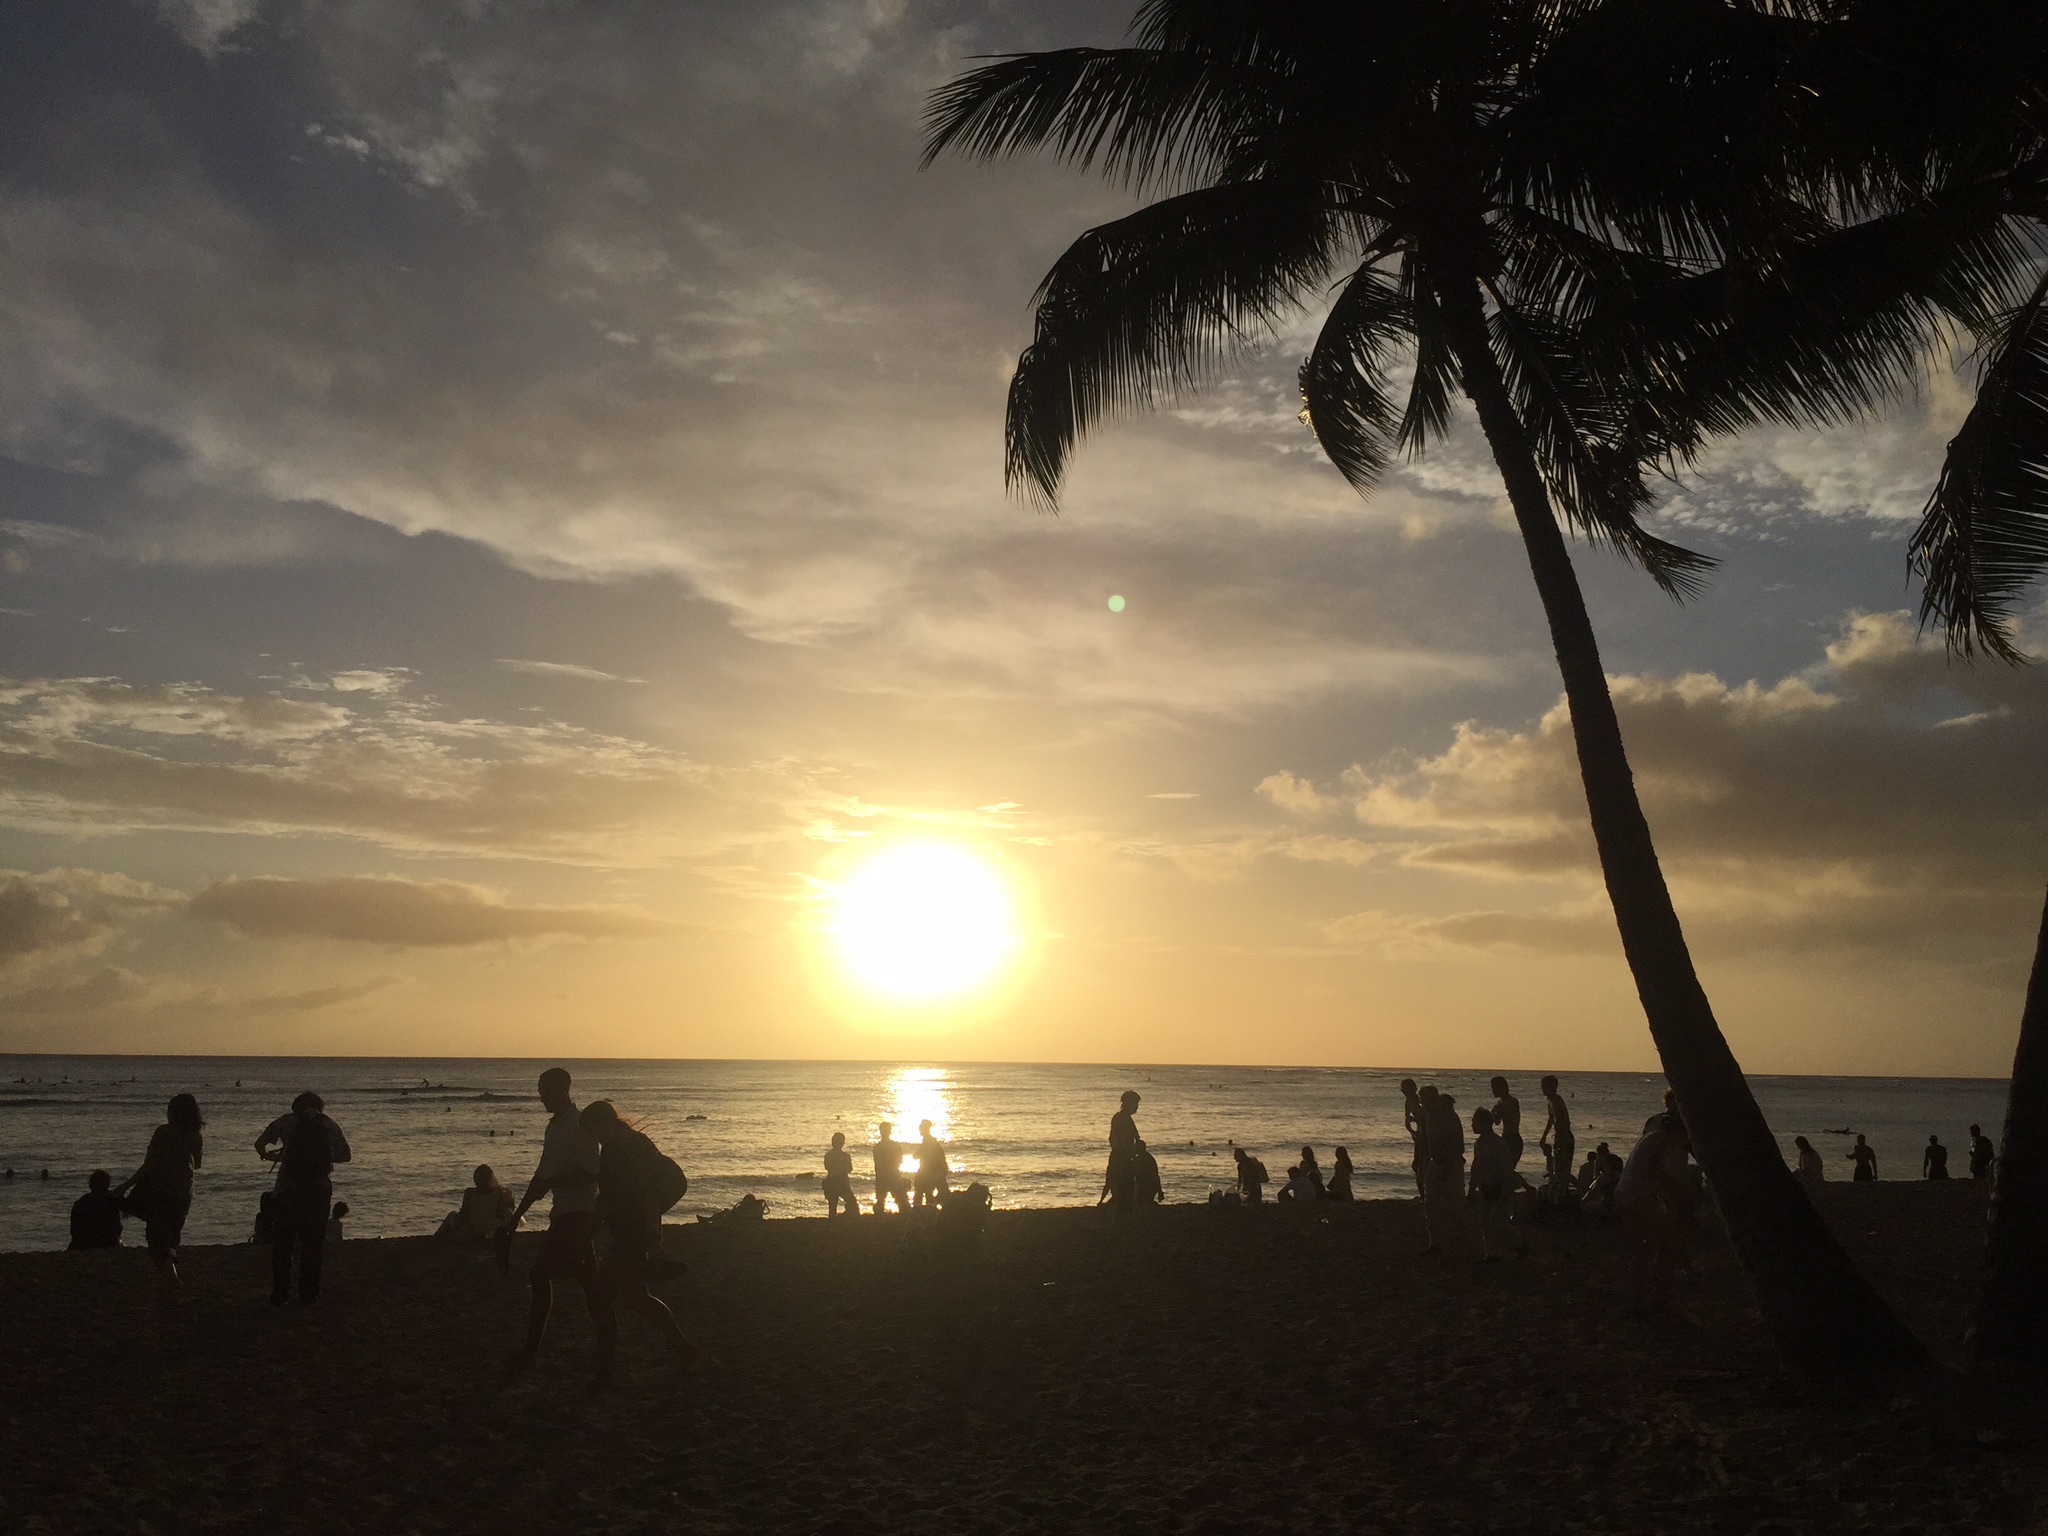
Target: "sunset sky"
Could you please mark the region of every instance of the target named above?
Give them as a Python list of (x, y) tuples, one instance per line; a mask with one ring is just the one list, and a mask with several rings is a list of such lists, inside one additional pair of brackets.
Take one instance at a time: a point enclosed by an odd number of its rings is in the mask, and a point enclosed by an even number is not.
[[(546, 4), (512, 0), (12, 0), (0, 34), (0, 1050), (1011, 1059), (1638, 1069), (1655, 1062), (1595, 871), (1548, 638), (1494, 470), (1471, 428), (1361, 502), (1297, 423), (1294, 378), (1314, 314), (1213, 392), (1091, 440), (1056, 518), (1003, 495), (1002, 402), (1039, 276), (1080, 230), (1130, 205), (1118, 191), (1047, 163), (917, 166), (923, 95), (980, 53), (1117, 40), (1117, 7), (892, 0)], [(1969, 387), (1945, 366), (1882, 423), (1828, 434), (1760, 433), (1725, 446), (1665, 498), (1660, 530), (1724, 560), (1708, 596), (1681, 610), (1604, 553), (1576, 550), (1648, 809), (1710, 993), (1741, 1059), (1755, 1071), (2003, 1074), (2048, 869), (2048, 673), (1954, 666), (1917, 636), (1904, 545)], [(964, 852), (1000, 886), (1014, 932), (988, 985), (914, 1003), (865, 992), (833, 943), (834, 891), (904, 841)], [(2039, 590), (2023, 632), (2048, 651)]]

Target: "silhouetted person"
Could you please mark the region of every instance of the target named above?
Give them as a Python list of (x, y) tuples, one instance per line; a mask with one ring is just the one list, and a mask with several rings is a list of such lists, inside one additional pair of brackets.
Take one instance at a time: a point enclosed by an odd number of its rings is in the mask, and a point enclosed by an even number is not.
[(1807, 1138), (1802, 1135), (1794, 1138), (1797, 1151), (1796, 1177), (1810, 1193), (1816, 1190), (1825, 1180), (1823, 1159)]
[(1325, 1192), (1325, 1185), (1322, 1173), (1314, 1152), (1312, 1146), (1304, 1145), (1301, 1150), (1302, 1154), (1300, 1166), (1303, 1174), (1313, 1187), (1314, 1198), (1321, 1199)]
[(1973, 1124), (1969, 1127), (1970, 1139), (1969, 1170), (1972, 1180), (1989, 1180), (1992, 1176), (1995, 1159), (1995, 1147), (1979, 1125)]
[(1512, 1094), (1507, 1078), (1495, 1075), (1490, 1081), (1490, 1089), (1495, 1096), (1492, 1114), (1494, 1128), (1502, 1143), (1502, 1154), (1505, 1159), (1508, 1183), (1512, 1187), (1525, 1149), (1523, 1137), (1520, 1130), (1521, 1110), (1519, 1099)]
[(166, 1123), (153, 1132), (142, 1166), (115, 1190), (116, 1195), (131, 1192), (125, 1208), (144, 1219), (146, 1242), (154, 1265), (168, 1286), (182, 1284), (177, 1265), (178, 1249), (192, 1200), (193, 1176), (202, 1163), (204, 1121), (195, 1097), (183, 1092), (167, 1102)]
[(1404, 1078), (1400, 1084), (1404, 1102), (1403, 1119), (1404, 1127), (1411, 1136), (1413, 1155), (1411, 1164), (1419, 1197), (1427, 1198), (1426, 1171), (1428, 1162), (1426, 1120), (1426, 1115), (1419, 1098), (1419, 1090), (1414, 1078)]
[(852, 1155), (845, 1148), (846, 1137), (843, 1132), (835, 1132), (823, 1160), (825, 1172), (822, 1191), (828, 1207), (828, 1217), (844, 1214), (850, 1216), (859, 1214), (859, 1205), (851, 1187)]
[(1354, 1201), (1353, 1182), (1353, 1166), (1347, 1147), (1339, 1146), (1334, 1149), (1333, 1164), (1325, 1192), (1327, 1198), (1335, 1201), (1350, 1202)]
[(1559, 1090), (1559, 1079), (1553, 1075), (1546, 1075), (1539, 1080), (1547, 1111), (1545, 1124), (1539, 1139), (1540, 1144), (1547, 1146), (1551, 1182), (1561, 1188), (1569, 1187), (1573, 1178), (1573, 1160), (1576, 1146), (1569, 1110)]
[(1667, 1303), (1675, 1275), (1684, 1262), (1684, 1227), (1694, 1193), (1685, 1171), (1689, 1141), (1682, 1119), (1673, 1112), (1654, 1118), (1653, 1129), (1645, 1133), (1627, 1159), (1616, 1187), (1615, 1202), (1633, 1244), (1630, 1277), (1630, 1308), (1640, 1316), (1661, 1311)]
[(571, 1092), (571, 1075), (557, 1066), (539, 1074), (538, 1094), (550, 1116), (537, 1169), (503, 1230), (508, 1234), (543, 1195), (552, 1196), (550, 1219), (530, 1274), (531, 1292), (526, 1339), (513, 1361), (514, 1369), (529, 1369), (538, 1356), (552, 1308), (554, 1284), (572, 1280), (581, 1286), (598, 1337), (600, 1370), (607, 1366), (616, 1329), (615, 1315), (599, 1281), (593, 1243), (601, 1150), (596, 1140), (583, 1127)]
[(73, 1203), (70, 1213), (70, 1249), (95, 1249), (121, 1246), (122, 1233), (121, 1200), (111, 1192), (111, 1176), (105, 1169), (91, 1171), (88, 1181), (88, 1191)]
[(1270, 1176), (1264, 1163), (1240, 1147), (1232, 1150), (1237, 1167), (1237, 1181), (1241, 1199), (1248, 1204), (1259, 1204), (1263, 1202), (1265, 1185), (1269, 1182)]
[(1864, 1133), (1857, 1133), (1853, 1147), (1844, 1155), (1855, 1164), (1851, 1182), (1866, 1182), (1875, 1181), (1877, 1177), (1877, 1159), (1874, 1149), (1869, 1146)]
[(515, 1197), (500, 1184), (491, 1165), (478, 1165), (474, 1171), (472, 1187), (464, 1191), (460, 1207), (448, 1213), (435, 1236), (490, 1241), (505, 1227), (514, 1209)]
[(1446, 1237), (1454, 1230), (1465, 1186), (1465, 1153), (1464, 1128), (1457, 1115), (1453, 1097), (1431, 1086), (1420, 1090), (1419, 1098), (1425, 1117), (1429, 1156), (1424, 1196), (1425, 1252), (1441, 1251)]
[(1600, 1142), (1580, 1173), (1582, 1203), (1599, 1214), (1610, 1215), (1614, 1212), (1617, 1187), (1625, 1165), (1622, 1159), (1612, 1152), (1608, 1143)]
[(326, 1239), (329, 1243), (338, 1243), (344, 1239), (344, 1223), (349, 1215), (350, 1208), (346, 1202), (335, 1202), (327, 1224)]
[(1481, 1262), (1496, 1262), (1499, 1257), (1495, 1250), (1499, 1229), (1506, 1215), (1508, 1182), (1511, 1170), (1506, 1141), (1495, 1129), (1496, 1116), (1485, 1107), (1473, 1110), (1471, 1122), (1473, 1137), (1467, 1199), (1474, 1204), (1481, 1238)]
[(280, 1166), (271, 1206), (272, 1268), (272, 1306), (282, 1306), (289, 1299), (294, 1251), (298, 1257), (298, 1290), (300, 1302), (310, 1304), (318, 1298), (333, 1195), (331, 1176), (334, 1165), (351, 1161), (351, 1149), (337, 1124), (325, 1114), (321, 1095), (306, 1089), (293, 1100), (291, 1111), (270, 1123), (253, 1142), (258, 1156)]
[(1648, 1135), (1658, 1128), (1660, 1122), (1678, 1115), (1678, 1102), (1675, 1090), (1667, 1088), (1662, 1095), (1662, 1109), (1648, 1118), (1644, 1123), (1643, 1134)]
[[(579, 1124), (601, 1147), (597, 1220), (609, 1238), (598, 1281), (608, 1302), (651, 1321), (669, 1340), (685, 1368), (696, 1355), (668, 1306), (647, 1290), (649, 1256), (659, 1250), (660, 1215), (680, 1197), (677, 1181), (680, 1172), (644, 1133), (623, 1118), (609, 1101), (597, 1100), (580, 1110)], [(598, 1379), (609, 1380), (616, 1335), (616, 1322), (600, 1330)]]
[(921, 1206), (935, 1206), (941, 1204), (950, 1191), (945, 1145), (934, 1136), (932, 1120), (926, 1119), (919, 1123), (920, 1140), (915, 1154), (917, 1165), (914, 1186), (914, 1204)]
[(899, 1213), (908, 1213), (912, 1205), (912, 1189), (902, 1170), (903, 1149), (893, 1138), (893, 1122), (880, 1122), (878, 1126), (878, 1138), (873, 1147), (874, 1191), (875, 1215), (883, 1214), (886, 1201), (893, 1198)]
[(1276, 1195), (1276, 1202), (1298, 1212), (1313, 1206), (1318, 1198), (1316, 1188), (1301, 1165), (1297, 1164), (1289, 1167), (1286, 1180)]
[(1136, 1203), (1136, 1150), (1140, 1139), (1134, 1117), (1141, 1100), (1139, 1093), (1127, 1090), (1121, 1095), (1119, 1111), (1112, 1117), (1109, 1129), (1109, 1152), (1104, 1181), (1104, 1189), (1117, 1221), (1121, 1222)]
[(1950, 1176), (1948, 1170), (1948, 1150), (1939, 1142), (1938, 1135), (1930, 1134), (1927, 1147), (1923, 1150), (1923, 1178), (1930, 1180), (1948, 1180)]

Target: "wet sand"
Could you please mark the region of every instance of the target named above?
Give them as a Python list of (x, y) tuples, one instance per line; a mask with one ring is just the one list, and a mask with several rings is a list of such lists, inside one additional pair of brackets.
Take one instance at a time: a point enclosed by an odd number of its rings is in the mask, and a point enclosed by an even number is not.
[[(588, 1385), (590, 1326), (572, 1292), (535, 1375), (507, 1383), (498, 1369), (519, 1335), (527, 1238), (508, 1279), (482, 1254), (415, 1239), (342, 1244), (317, 1307), (267, 1307), (267, 1250), (189, 1249), (183, 1293), (157, 1296), (142, 1252), (0, 1256), (0, 1530), (15, 1532), (894, 1532), (1169, 1531), (1667, 1532), (2010, 1531), (2041, 1529), (2044, 1419), (2030, 1408), (1995, 1435), (1913, 1401), (1799, 1384), (1777, 1369), (1722, 1241), (1703, 1234), (1679, 1318), (1643, 1325), (1618, 1316), (1624, 1249), (1612, 1228), (1538, 1229), (1532, 1255), (1482, 1268), (1473, 1253), (1423, 1258), (1413, 1202), (1369, 1202), (1320, 1222), (1171, 1206), (1118, 1233), (1092, 1211), (997, 1212), (976, 1251), (961, 1254), (898, 1219), (670, 1228), (666, 1241), (690, 1272), (662, 1288), (703, 1350), (695, 1372), (679, 1378), (632, 1318), (616, 1385)], [(1924, 1339), (1953, 1355), (1977, 1258), (1983, 1199), (1968, 1183), (1829, 1188), (1826, 1214)]]

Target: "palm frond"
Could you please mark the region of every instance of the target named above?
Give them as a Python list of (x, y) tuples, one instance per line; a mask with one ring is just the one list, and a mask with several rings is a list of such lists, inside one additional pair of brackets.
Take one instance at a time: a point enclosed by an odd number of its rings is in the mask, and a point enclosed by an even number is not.
[(1190, 184), (1214, 176), (1230, 146), (1271, 113), (1271, 83), (1255, 68), (1195, 53), (1146, 48), (1104, 49), (1077, 48), (1007, 57), (960, 76), (931, 94), (925, 115), (924, 166), (949, 150), (983, 160), (1042, 150), (1081, 168), (1100, 167), (1109, 178), (1139, 187)]
[(1054, 505), (1068, 454), (1095, 422), (1111, 412), (1146, 409), (1199, 387), (1222, 364), (1269, 335), (1275, 323), (1328, 281), (1345, 226), (1330, 210), (1325, 189), (1314, 183), (1255, 181), (1209, 187), (1170, 198), (1084, 234), (1054, 265), (1039, 289), (1035, 338), (1020, 358), (1008, 395), (1006, 483)]
[(1921, 620), (1942, 627), (1950, 651), (1968, 658), (1980, 650), (2010, 664), (2026, 660), (2011, 634), (2011, 610), (2021, 593), (2048, 568), (2048, 274), (2025, 302), (2005, 316), (1988, 340), (1976, 401), (1948, 448), (1942, 471), (1909, 548), (1909, 563), (1923, 581)]
[(1404, 257), (1400, 277), (1401, 290), (1410, 307), (1415, 332), (1414, 371), (1407, 402), (1396, 436), (1396, 446), (1410, 458), (1421, 455), (1431, 440), (1441, 440), (1449, 429), (1458, 381), (1456, 357), (1447, 330), (1437, 310), (1434, 290), (1423, 277), (1421, 261), (1412, 251)]
[(1338, 297), (1298, 375), (1304, 404), (1302, 415), (1333, 464), (1361, 492), (1372, 488), (1391, 455), (1401, 420), (1385, 387), (1389, 356), (1406, 344), (1414, 326), (1410, 300), (1396, 281), (1369, 263), (1355, 272)]

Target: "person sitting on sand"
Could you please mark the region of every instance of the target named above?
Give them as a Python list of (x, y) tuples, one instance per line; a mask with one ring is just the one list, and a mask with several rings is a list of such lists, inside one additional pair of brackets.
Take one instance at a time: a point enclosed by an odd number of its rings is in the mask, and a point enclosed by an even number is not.
[(1559, 1090), (1559, 1079), (1553, 1075), (1546, 1075), (1539, 1080), (1547, 1110), (1546, 1120), (1538, 1142), (1547, 1149), (1550, 1183), (1560, 1189), (1569, 1188), (1572, 1182), (1575, 1140), (1568, 1108)]
[(1140, 1137), (1135, 1122), (1135, 1113), (1142, 1099), (1138, 1093), (1127, 1090), (1121, 1094), (1119, 1111), (1111, 1118), (1108, 1137), (1109, 1149), (1102, 1191), (1098, 1198), (1098, 1206), (1107, 1198), (1117, 1221), (1121, 1221), (1136, 1203), (1136, 1150)]
[(1420, 1098), (1425, 1113), (1429, 1160), (1427, 1167), (1424, 1203), (1425, 1253), (1441, 1251), (1458, 1218), (1466, 1182), (1464, 1127), (1457, 1116), (1454, 1098), (1432, 1086), (1421, 1089)]
[(1797, 1151), (1796, 1178), (1810, 1193), (1818, 1189), (1825, 1179), (1823, 1159), (1805, 1136), (1795, 1136), (1795, 1147)]
[(1237, 1167), (1237, 1184), (1240, 1197), (1246, 1204), (1262, 1204), (1264, 1198), (1263, 1191), (1270, 1178), (1266, 1167), (1261, 1160), (1251, 1155), (1242, 1147), (1232, 1150)]
[(1581, 1173), (1582, 1203), (1602, 1215), (1613, 1215), (1615, 1207), (1615, 1194), (1624, 1165), (1622, 1159), (1612, 1153), (1608, 1143), (1600, 1142)]
[(1856, 1133), (1854, 1146), (1844, 1156), (1855, 1164), (1851, 1182), (1871, 1182), (1877, 1179), (1877, 1159), (1874, 1149), (1869, 1146), (1864, 1133)]
[(1297, 1163), (1289, 1167), (1287, 1179), (1276, 1195), (1276, 1203), (1283, 1204), (1298, 1212), (1305, 1212), (1313, 1208), (1320, 1198), (1317, 1189), (1306, 1168)]
[(459, 1209), (448, 1212), (436, 1233), (437, 1237), (490, 1241), (510, 1219), (516, 1198), (499, 1183), (491, 1165), (478, 1165), (473, 1171), (473, 1186), (465, 1191)]
[(1334, 1148), (1332, 1169), (1325, 1192), (1325, 1197), (1333, 1201), (1350, 1202), (1354, 1201), (1353, 1182), (1353, 1165), (1347, 1148), (1341, 1145)]
[(1995, 1146), (1984, 1134), (1980, 1125), (1972, 1124), (1969, 1128), (1970, 1143), (1969, 1166), (1970, 1175), (1973, 1180), (1987, 1180), (1991, 1178), (1995, 1159)]
[[(678, 1200), (686, 1184), (679, 1167), (607, 1100), (595, 1100), (579, 1112), (579, 1125), (600, 1147), (599, 1182), (595, 1216), (608, 1241), (598, 1272), (599, 1284), (608, 1302), (646, 1319), (668, 1338), (682, 1367), (687, 1368), (696, 1354), (666, 1303), (648, 1291), (649, 1258), (660, 1254), (660, 1216)], [(616, 1323), (608, 1336), (600, 1335), (598, 1380), (609, 1380)]]
[(1426, 1115), (1419, 1096), (1420, 1091), (1414, 1079), (1405, 1077), (1400, 1084), (1403, 1097), (1403, 1124), (1411, 1138), (1413, 1155), (1411, 1164), (1419, 1197), (1426, 1196), (1426, 1170), (1428, 1162), (1427, 1148)]
[(1923, 1150), (1923, 1178), (1930, 1180), (1948, 1180), (1950, 1176), (1948, 1170), (1948, 1153), (1935, 1134), (1930, 1134), (1927, 1147)]
[(876, 1216), (883, 1214), (886, 1200), (894, 1199), (899, 1214), (907, 1214), (911, 1208), (912, 1196), (910, 1181), (906, 1179), (902, 1167), (903, 1149), (893, 1138), (893, 1122), (880, 1122), (878, 1126), (878, 1138), (872, 1149), (874, 1180), (874, 1207)]
[(1312, 1146), (1304, 1145), (1301, 1150), (1301, 1161), (1300, 1166), (1304, 1175), (1314, 1187), (1315, 1198), (1321, 1199), (1325, 1190), (1324, 1180)]
[(1693, 1193), (1684, 1171), (1690, 1142), (1682, 1118), (1672, 1112), (1640, 1139), (1622, 1168), (1614, 1201), (1633, 1243), (1630, 1273), (1630, 1310), (1638, 1316), (1659, 1313), (1667, 1304), (1676, 1273), (1684, 1264), (1684, 1221)]
[(914, 1205), (921, 1207), (934, 1207), (943, 1204), (945, 1196), (950, 1193), (946, 1146), (935, 1137), (932, 1120), (926, 1119), (919, 1123), (920, 1141), (915, 1153), (917, 1165), (914, 1184)]
[(825, 1172), (822, 1191), (828, 1207), (828, 1218), (840, 1215), (854, 1216), (859, 1214), (859, 1205), (851, 1187), (852, 1155), (845, 1148), (846, 1138), (844, 1132), (835, 1132), (823, 1160)]
[(288, 1113), (269, 1123), (253, 1142), (258, 1156), (280, 1166), (272, 1203), (272, 1306), (282, 1306), (289, 1299), (295, 1251), (298, 1259), (298, 1293), (302, 1305), (318, 1300), (333, 1192), (331, 1178), (333, 1166), (351, 1161), (352, 1152), (339, 1126), (325, 1114), (322, 1096), (308, 1089), (295, 1097)]
[(599, 1278), (594, 1246), (601, 1147), (581, 1123), (579, 1109), (571, 1095), (572, 1078), (567, 1070), (554, 1066), (540, 1073), (537, 1092), (550, 1117), (543, 1139), (541, 1156), (527, 1188), (500, 1232), (506, 1239), (543, 1195), (551, 1197), (550, 1218), (529, 1276), (531, 1288), (525, 1341), (511, 1362), (515, 1372), (530, 1369), (536, 1362), (551, 1314), (556, 1282), (574, 1281), (581, 1287), (596, 1332), (600, 1373), (609, 1368), (617, 1318)]
[(70, 1249), (97, 1249), (121, 1246), (122, 1230), (121, 1201), (110, 1191), (111, 1177), (105, 1169), (95, 1169), (89, 1175), (87, 1192), (74, 1202), (70, 1211)]
[(194, 1096), (182, 1092), (167, 1102), (166, 1123), (153, 1132), (142, 1166), (112, 1192), (117, 1196), (130, 1194), (125, 1208), (145, 1221), (145, 1238), (152, 1261), (164, 1284), (174, 1289), (181, 1284), (177, 1261), (182, 1230), (190, 1210), (195, 1172), (202, 1164), (204, 1119)]
[(344, 1223), (349, 1214), (350, 1208), (346, 1202), (335, 1202), (326, 1227), (326, 1242), (331, 1243), (340, 1243), (344, 1236)]
[(1497, 1262), (1499, 1257), (1495, 1251), (1499, 1230), (1507, 1210), (1506, 1199), (1510, 1170), (1505, 1140), (1496, 1130), (1496, 1115), (1485, 1107), (1473, 1111), (1471, 1126), (1474, 1135), (1466, 1200), (1475, 1207), (1481, 1240), (1481, 1262)]

